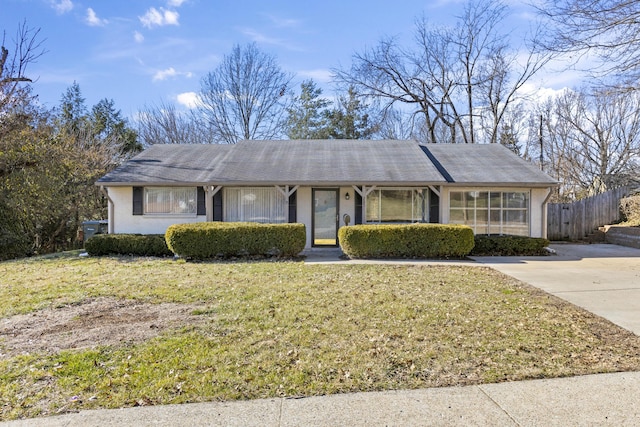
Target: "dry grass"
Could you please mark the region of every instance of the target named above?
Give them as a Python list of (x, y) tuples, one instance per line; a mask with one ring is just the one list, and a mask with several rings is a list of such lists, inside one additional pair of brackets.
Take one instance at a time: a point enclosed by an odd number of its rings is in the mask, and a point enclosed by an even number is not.
[(298, 262), (188, 263), (154, 259), (65, 257), (0, 263), (0, 315), (8, 322), (12, 315), (65, 305), (103, 296), (154, 303), (198, 304), (197, 315), (205, 321), (186, 323), (145, 342), (63, 351), (59, 353), (38, 353), (0, 359), (0, 398), (3, 402), (2, 419), (48, 415), (77, 409), (284, 396), (306, 396), (346, 392), (447, 386), (640, 369), (640, 338), (584, 311), (487, 268), (451, 266), (308, 265)]

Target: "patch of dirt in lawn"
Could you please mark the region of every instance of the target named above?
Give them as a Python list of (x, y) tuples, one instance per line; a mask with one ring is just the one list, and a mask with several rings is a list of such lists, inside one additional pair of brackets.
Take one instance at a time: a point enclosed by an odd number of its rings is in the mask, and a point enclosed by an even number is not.
[(103, 297), (85, 300), (80, 303), (45, 309), (24, 315), (17, 315), (0, 320), (0, 359), (22, 354), (37, 353), (52, 353), (70, 349), (81, 349), (109, 345), (119, 345), (144, 341), (160, 335), (163, 331), (189, 325), (201, 324), (208, 321), (207, 316), (199, 316), (191, 313), (200, 306), (174, 303), (152, 304), (129, 300)]

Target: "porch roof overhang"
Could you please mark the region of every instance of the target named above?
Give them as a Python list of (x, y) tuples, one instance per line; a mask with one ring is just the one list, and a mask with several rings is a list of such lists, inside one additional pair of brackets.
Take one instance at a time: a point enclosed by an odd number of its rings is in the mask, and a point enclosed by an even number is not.
[(526, 182), (467, 182), (457, 183), (447, 183), (446, 186), (452, 188), (553, 188), (559, 186), (558, 182), (552, 183)]

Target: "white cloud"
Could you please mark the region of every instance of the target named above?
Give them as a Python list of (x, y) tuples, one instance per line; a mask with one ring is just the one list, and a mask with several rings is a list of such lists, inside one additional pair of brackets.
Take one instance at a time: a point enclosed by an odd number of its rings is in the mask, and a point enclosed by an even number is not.
[(299, 76), (312, 79), (317, 82), (328, 83), (332, 80), (332, 74), (330, 70), (326, 69), (317, 69), (315, 70), (301, 70), (297, 72)]
[(168, 6), (173, 7), (180, 7), (184, 2), (185, 4), (186, 0), (168, 0), (167, 3)]
[(85, 21), (88, 25), (93, 26), (102, 26), (107, 25), (108, 21), (104, 19), (100, 19), (92, 8), (88, 8), (87, 11), (87, 15)]
[(170, 77), (174, 77), (177, 75), (177, 71), (172, 67), (170, 67), (170, 68), (156, 72), (153, 77), (153, 81), (160, 81), (165, 80)]
[(267, 14), (266, 17), (271, 21), (273, 25), (279, 28), (295, 28), (301, 26), (301, 21), (297, 19), (286, 18), (282, 18), (272, 15)]
[(151, 28), (154, 26), (175, 25), (179, 25), (178, 18), (179, 20), (179, 14), (175, 11), (162, 8), (158, 9), (152, 7), (142, 16), (138, 18), (144, 27)]
[(183, 76), (188, 78), (192, 77), (192, 72), (181, 72), (177, 71), (172, 67), (167, 68), (169, 69), (161, 70), (155, 73), (153, 77), (153, 81), (162, 81), (167, 79), (173, 77)]
[(282, 47), (288, 50), (297, 51), (304, 51), (295, 44), (282, 39), (271, 37), (251, 28), (240, 28), (240, 31), (246, 36), (256, 43), (267, 44), (278, 46)]
[(200, 102), (198, 94), (195, 92), (187, 92), (176, 95), (176, 101), (180, 104), (188, 108), (194, 108), (198, 106)]
[(553, 99), (561, 95), (570, 89), (566, 87), (554, 88), (547, 86), (536, 85), (531, 83), (526, 83), (520, 88), (519, 93), (524, 96), (535, 101), (539, 102), (543, 102), (549, 99)]
[(429, 2), (428, 7), (433, 9), (438, 8), (444, 8), (449, 7), (463, 3), (463, 0), (436, 0), (430, 3)]
[(51, 1), (51, 4), (55, 11), (59, 14), (63, 14), (68, 12), (72, 10), (74, 6), (71, 0), (62, 0), (58, 1)]
[(144, 37), (140, 32), (136, 31), (134, 31), (134, 39), (137, 43), (141, 43), (144, 41)]

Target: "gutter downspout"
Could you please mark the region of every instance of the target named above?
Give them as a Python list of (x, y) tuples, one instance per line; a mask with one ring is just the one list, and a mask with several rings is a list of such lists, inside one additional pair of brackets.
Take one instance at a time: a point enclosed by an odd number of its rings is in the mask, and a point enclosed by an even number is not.
[(109, 194), (107, 188), (103, 187), (105, 186), (100, 186), (100, 189), (107, 198), (108, 200), (108, 233), (110, 234), (114, 234), (114, 203)]

